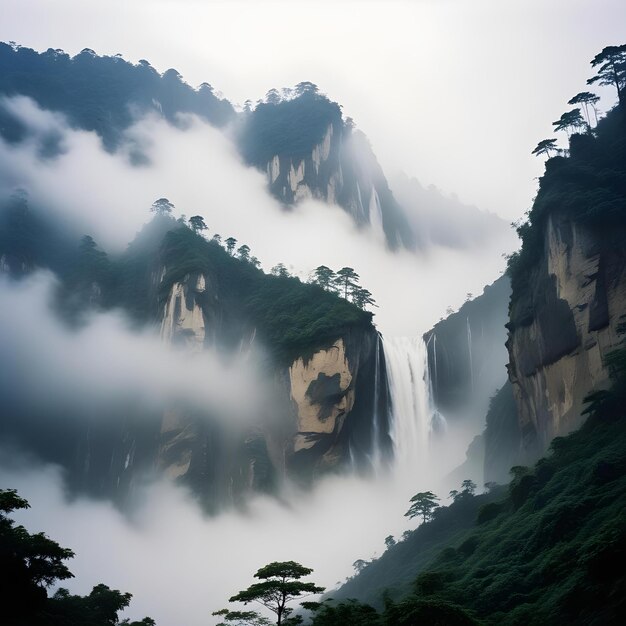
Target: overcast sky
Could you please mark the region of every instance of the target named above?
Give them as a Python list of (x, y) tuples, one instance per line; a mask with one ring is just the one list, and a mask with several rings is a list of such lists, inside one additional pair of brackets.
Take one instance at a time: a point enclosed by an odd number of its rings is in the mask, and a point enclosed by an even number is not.
[[(618, 0), (429, 0), (371, 2), (287, 0), (281, 1), (131, 0), (2, 0), (0, 38), (43, 50), (51, 46), (75, 54), (86, 46), (101, 54), (121, 53), (132, 62), (146, 57), (160, 72), (174, 66), (193, 86), (207, 80), (234, 102), (260, 98), (270, 88), (290, 85), (309, 79), (344, 106), (344, 110), (370, 138), (386, 170), (400, 169), (424, 182), (458, 194), (464, 200), (513, 220), (529, 207), (543, 164), (529, 154), (538, 140), (551, 135), (551, 122), (567, 109), (567, 100), (583, 88), (590, 73), (589, 60), (604, 46), (626, 42), (626, 1)], [(605, 108), (613, 103), (613, 93), (603, 90)]]

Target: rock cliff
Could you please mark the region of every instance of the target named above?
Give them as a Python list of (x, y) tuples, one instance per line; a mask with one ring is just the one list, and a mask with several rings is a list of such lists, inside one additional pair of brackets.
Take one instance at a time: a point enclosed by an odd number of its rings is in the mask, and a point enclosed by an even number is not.
[(538, 262), (529, 277), (527, 289), (514, 293), (511, 305), (511, 318), (507, 345), (510, 357), (509, 373), (517, 406), (524, 447), (531, 454), (538, 454), (546, 450), (552, 438), (570, 433), (582, 423), (583, 400), (590, 391), (604, 387), (608, 382), (608, 371), (602, 360), (620, 341), (618, 327), (626, 311), (626, 256), (623, 245), (610, 245), (609, 240), (622, 241), (625, 234), (592, 229), (556, 210), (549, 216), (543, 232), (543, 248)]
[(463, 420), (474, 419), (482, 426), (489, 399), (502, 385), (506, 378), (505, 365), (507, 361), (505, 324), (508, 318), (508, 304), (511, 290), (508, 278), (504, 276), (484, 288), (483, 293), (469, 300), (457, 311), (435, 325), (424, 337), (427, 347), (429, 368), (432, 384), (433, 399), (437, 408), (449, 420), (458, 418)]
[(246, 161), (265, 173), (270, 191), (287, 206), (306, 198), (314, 198), (338, 205), (348, 212), (359, 226), (372, 228), (393, 248), (401, 246), (411, 248), (415, 247), (416, 237), (404, 211), (393, 196), (384, 173), (363, 133), (354, 129), (351, 121), (343, 118), (340, 106), (319, 93), (315, 85), (308, 84), (294, 97), (284, 99), (276, 98), (257, 104), (256, 108), (244, 115), (238, 138), (239, 146)]
[[(184, 407), (172, 407), (163, 414), (156, 464), (169, 477), (189, 484), (207, 503), (217, 500), (238, 501), (248, 490), (269, 490), (285, 478), (307, 483), (320, 474), (364, 459), (374, 446), (389, 448), (390, 444), (385, 435), (382, 441), (371, 441), (374, 435), (372, 419), (375, 409), (387, 419), (387, 394), (377, 394), (373, 384), (386, 385), (386, 377), (377, 358), (380, 340), (374, 328), (342, 331), (334, 341), (323, 341), (287, 362), (270, 362), (266, 364), (274, 402), (271, 408), (260, 406), (253, 422), (229, 428), (219, 416), (203, 414)], [(209, 348), (223, 347), (221, 337), (233, 333), (223, 309), (215, 278), (205, 273), (194, 272), (186, 275), (172, 284), (163, 300), (161, 330), (162, 339), (194, 352)], [(250, 319), (236, 330), (241, 334), (239, 350), (249, 348), (257, 332)]]

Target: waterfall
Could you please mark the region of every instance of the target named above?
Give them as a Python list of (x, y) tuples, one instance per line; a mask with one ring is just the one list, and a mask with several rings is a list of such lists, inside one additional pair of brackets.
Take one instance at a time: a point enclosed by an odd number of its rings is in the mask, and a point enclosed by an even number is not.
[(384, 230), (381, 203), (378, 194), (374, 185), (372, 187), (368, 211), (368, 215), (371, 229), (379, 240), (384, 242), (386, 238)]
[(376, 470), (380, 467), (383, 456), (381, 450), (380, 421), (379, 409), (380, 401), (380, 360), (381, 338), (378, 336), (376, 344), (375, 360), (374, 383), (373, 414), (372, 437), (372, 452), (371, 461), (372, 467)]
[(432, 373), (427, 362), (427, 373), (429, 397), (432, 405), (435, 405), (435, 394), (437, 387), (437, 338), (436, 333), (433, 332), (430, 336), (428, 341), (426, 344), (426, 357), (428, 360), (428, 347), (432, 341), (433, 368)]
[(433, 370), (432, 377), (430, 377), (431, 381), (431, 399), (434, 399), (434, 393), (437, 388), (437, 338), (436, 334), (433, 334)]
[(474, 376), (473, 371), (472, 348), (472, 343), (471, 328), (470, 324), (469, 317), (466, 318), (467, 328), (467, 339), (468, 347), (469, 363), (470, 379), (472, 393), (474, 390)]
[(395, 462), (398, 467), (413, 469), (427, 462), (429, 437), (431, 429), (431, 414), (426, 346), (420, 337), (409, 338), (400, 336), (399, 338), (384, 339), (383, 343), (391, 400), (391, 416), (390, 435), (393, 443)]

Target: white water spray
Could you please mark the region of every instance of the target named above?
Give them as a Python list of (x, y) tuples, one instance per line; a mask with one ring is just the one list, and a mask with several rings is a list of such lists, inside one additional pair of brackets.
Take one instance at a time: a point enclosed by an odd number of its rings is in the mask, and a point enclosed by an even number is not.
[(428, 453), (431, 425), (431, 409), (429, 397), (427, 356), (425, 344), (420, 337), (409, 338), (408, 337), (384, 339), (384, 349), (392, 407), (390, 433), (394, 448), (395, 467), (399, 469), (411, 471), (426, 467), (428, 463)]

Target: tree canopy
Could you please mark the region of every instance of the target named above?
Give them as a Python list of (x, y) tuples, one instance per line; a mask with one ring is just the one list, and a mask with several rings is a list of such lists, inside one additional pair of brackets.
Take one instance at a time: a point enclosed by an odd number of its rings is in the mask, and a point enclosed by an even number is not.
[(438, 503), (439, 498), (431, 491), (430, 491), (416, 493), (409, 501), (412, 503), (405, 515), (411, 519), (418, 516), (422, 516), (422, 521), (426, 522), (432, 519), (434, 511), (438, 508)]
[(193, 231), (197, 233), (208, 229), (203, 217), (199, 215), (196, 215), (189, 218), (189, 224)]
[(532, 152), (533, 155), (540, 155), (544, 154), (549, 157), (552, 151), (557, 151), (558, 149), (556, 145), (557, 139), (546, 139), (541, 141), (540, 141)]
[(233, 237), (228, 237), (225, 241), (228, 253), (232, 255), (235, 249), (238, 240)]
[(297, 598), (307, 595), (321, 593), (325, 589), (311, 582), (302, 581), (301, 579), (311, 574), (313, 570), (293, 561), (273, 562), (261, 568), (253, 575), (262, 582), (255, 583), (246, 589), (239, 592), (230, 598), (229, 602), (241, 602), (246, 604), (255, 600), (277, 615), (277, 625), (280, 626), (291, 611), (287, 604)]
[(312, 282), (319, 285), (327, 291), (336, 291), (336, 275), (334, 271), (325, 265), (321, 265), (314, 270)]
[(626, 87), (626, 44), (618, 46), (610, 46), (606, 47), (592, 59), (591, 64), (593, 68), (597, 68), (596, 75), (588, 79), (587, 84), (593, 84), (597, 82), (601, 85), (613, 85), (616, 89), (619, 103), (623, 105), (624, 99), (624, 90)]
[(567, 102), (571, 105), (583, 104), (587, 124), (591, 127), (591, 121), (589, 113), (589, 107), (591, 107), (594, 112), (596, 126), (598, 122), (598, 117), (596, 105), (599, 101), (600, 97), (588, 91), (584, 91), (577, 94)]
[(175, 208), (173, 204), (166, 198), (160, 198), (155, 200), (151, 206), (150, 211), (158, 215), (171, 215), (174, 208)]
[(582, 116), (579, 107), (569, 111), (570, 112), (563, 113), (559, 119), (551, 124), (555, 127), (555, 131), (565, 130), (569, 136), (572, 133), (586, 126), (585, 121)]
[[(22, 525), (16, 525), (9, 515), (16, 511), (30, 508), (28, 502), (13, 489), (0, 490), (0, 600), (2, 623), (7, 626), (57, 626), (61, 625), (82, 626), (120, 626), (129, 622), (119, 622), (118, 613), (130, 604), (131, 594), (114, 590), (103, 584), (97, 584), (87, 596), (76, 596), (61, 587), (52, 597), (48, 597), (47, 588), (73, 576), (65, 562), (74, 556), (73, 550), (62, 547), (43, 533), (30, 534)], [(154, 621), (148, 618), (127, 626), (154, 626)]]

